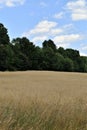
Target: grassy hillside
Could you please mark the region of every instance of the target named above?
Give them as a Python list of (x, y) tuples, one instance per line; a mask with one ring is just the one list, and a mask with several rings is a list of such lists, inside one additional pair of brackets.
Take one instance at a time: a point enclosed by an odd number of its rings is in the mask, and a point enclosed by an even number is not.
[(36, 71), (38, 72), (32, 71), (27, 71), (25, 72), (0, 72), (0, 130), (87, 130), (87, 74), (77, 73), (52, 72), (44, 71)]

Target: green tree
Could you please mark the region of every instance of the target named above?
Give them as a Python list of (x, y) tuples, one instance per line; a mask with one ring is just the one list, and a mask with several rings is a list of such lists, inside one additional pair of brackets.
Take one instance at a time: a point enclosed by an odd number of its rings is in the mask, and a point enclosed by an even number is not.
[[(24, 59), (26, 63), (27, 61), (27, 66), (24, 67), (24, 68), (29, 70), (33, 68), (33, 60), (35, 59), (33, 59), (35, 52), (35, 45), (31, 42), (25, 37), (19, 38), (19, 37), (12, 40), (12, 44), (14, 45), (14, 50), (16, 54), (16, 58), (18, 63), (18, 58), (20, 60), (19, 57), (23, 59), (19, 62), (21, 62), (23, 64)], [(20, 64), (19, 66), (21, 66)]]
[(43, 66), (42, 68), (43, 61), (43, 57), (44, 57), (43, 53), (43, 49), (39, 47), (35, 47), (35, 50), (33, 51), (32, 58), (32, 69), (37, 70), (42, 70)]
[(7, 29), (6, 29), (2, 23), (0, 23), (0, 44), (5, 45), (5, 44), (9, 44), (10, 42)]
[(63, 63), (64, 68), (63, 69), (64, 71), (68, 71), (72, 72), (74, 70), (74, 66), (73, 61), (69, 58), (65, 58), (64, 61), (64, 65)]
[(79, 71), (82, 72), (87, 72), (87, 57), (85, 56), (80, 56), (79, 61)]
[(26, 55), (20, 52), (16, 55), (15, 60), (15, 66), (16, 70), (20, 70), (21, 71), (25, 70), (29, 70), (29, 61)]
[(78, 50), (71, 49), (67, 49), (65, 50), (67, 57), (68, 57), (72, 59), (73, 60), (77, 60), (80, 56), (80, 55)]
[(7, 59), (6, 61), (7, 57), (7, 54), (4, 46), (0, 46), (0, 71), (4, 71), (7, 70)]
[(44, 54), (43, 61), (43, 69), (46, 70), (56, 70), (57, 68), (57, 56), (53, 49), (49, 47), (44, 49), (43, 50), (43, 56)]
[(12, 45), (10, 44), (6, 45), (5, 46), (6, 60), (5, 58), (6, 62), (6, 69), (10, 71), (12, 71), (16, 70), (15, 65), (14, 67), (15, 63), (15, 54), (12, 48)]
[(13, 69), (14, 67), (14, 53), (11, 47), (9, 46), (11, 45), (3, 45), (5, 46), (0, 46), (0, 69), (1, 71), (10, 70), (15, 70)]
[(66, 57), (66, 53), (64, 48), (63, 47), (59, 47), (57, 50), (57, 52), (61, 54), (63, 57)]
[(12, 40), (12, 44), (18, 47), (20, 51), (30, 58), (31, 56), (32, 58), (32, 52), (34, 51), (35, 45), (31, 42), (25, 37), (19, 38), (19, 37)]
[(80, 70), (80, 55), (78, 50), (70, 49), (66, 49), (65, 51), (68, 58), (71, 58), (69, 59), (73, 60), (74, 66), (74, 71), (79, 72)]
[(61, 71), (63, 71), (64, 67), (64, 58), (62, 54), (61, 56), (61, 54), (57, 52), (56, 55), (55, 66), (56, 64), (56, 70)]
[(43, 48), (48, 48), (49, 47), (54, 51), (56, 51), (56, 46), (52, 40), (47, 40), (49, 41), (45, 40), (42, 44)]

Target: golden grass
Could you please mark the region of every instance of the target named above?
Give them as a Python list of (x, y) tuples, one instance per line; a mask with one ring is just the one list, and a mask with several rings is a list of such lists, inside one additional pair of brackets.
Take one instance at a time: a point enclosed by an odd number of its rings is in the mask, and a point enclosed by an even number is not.
[(85, 73), (74, 73), (58, 72), (38, 71), (27, 71), (25, 72), (0, 72), (0, 130), (87, 130), (87, 74)]

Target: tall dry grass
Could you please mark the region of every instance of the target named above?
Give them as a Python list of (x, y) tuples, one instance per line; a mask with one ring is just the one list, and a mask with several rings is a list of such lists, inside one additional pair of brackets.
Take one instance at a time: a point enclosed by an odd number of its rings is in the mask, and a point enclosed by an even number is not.
[(87, 84), (86, 77), (87, 79), (87, 74), (76, 73), (72, 73), (42, 72), (35, 72), (31, 71), (33, 72), (10, 72), (0, 73), (0, 130), (87, 130), (87, 99), (86, 95), (87, 91)]

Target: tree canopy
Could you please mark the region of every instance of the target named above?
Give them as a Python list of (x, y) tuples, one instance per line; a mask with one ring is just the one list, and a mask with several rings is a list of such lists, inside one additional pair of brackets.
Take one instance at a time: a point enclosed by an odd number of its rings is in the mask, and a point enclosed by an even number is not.
[(0, 45), (3, 44), (1, 45), (8, 44), (9, 44), (10, 40), (9, 41), (8, 31), (7, 30), (1, 22), (0, 25)]
[(69, 48), (65, 49), (62, 47), (57, 48), (57, 47), (54, 42), (50, 38), (48, 41), (46, 40), (42, 43), (42, 47), (36, 46), (35, 46), (33, 42), (31, 42), (28, 38), (24, 37), (20, 38), (21, 37), (14, 38), (10, 43), (10, 40), (7, 29), (6, 29), (2, 23), (0, 25), (0, 71), (7, 71), (7, 70), (11, 71), (15, 71), (20, 70), (20, 71), (29, 70), (44, 70), (61, 71), (66, 71), (73, 72), (71, 71), (78, 72), (87, 72), (87, 57), (85, 56), (80, 56), (79, 52), (80, 51)]

